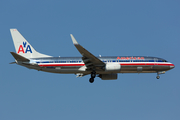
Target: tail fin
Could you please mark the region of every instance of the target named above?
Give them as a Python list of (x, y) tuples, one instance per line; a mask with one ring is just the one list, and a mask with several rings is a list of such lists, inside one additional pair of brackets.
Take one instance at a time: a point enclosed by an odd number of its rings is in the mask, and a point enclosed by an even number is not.
[(35, 58), (46, 57), (50, 57), (52, 56), (45, 55), (40, 53), (35, 50), (23, 36), (19, 33), (17, 29), (10, 29), (10, 30), (14, 44), (17, 55), (18, 54), (26, 58)]

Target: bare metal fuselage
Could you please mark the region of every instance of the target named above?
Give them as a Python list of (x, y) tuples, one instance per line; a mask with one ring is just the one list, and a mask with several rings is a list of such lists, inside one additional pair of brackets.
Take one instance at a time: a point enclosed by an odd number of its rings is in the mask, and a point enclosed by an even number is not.
[[(145, 59), (134, 60), (136, 59), (125, 59), (121, 60), (117, 59), (119, 57), (100, 57), (98, 58), (106, 64), (109, 63), (117, 63), (121, 65), (121, 69), (119, 70), (115, 70), (109, 71), (102, 68), (106, 66), (100, 66), (101, 69), (97, 69), (96, 72), (97, 74), (101, 74), (120, 73), (155, 73), (169, 70), (175, 67), (174, 66), (172, 63), (170, 63), (163, 59), (154, 57), (142, 57)], [(90, 74), (92, 70), (88, 70), (87, 71), (86, 66), (81, 58), (82, 57), (53, 57), (51, 58), (37, 58), (31, 59), (29, 63), (22, 63), (24, 62), (18, 63), (18, 64), (26, 67), (31, 69), (35, 69), (39, 71), (42, 71), (54, 73), (73, 74), (81, 73), (84, 74)], [(132, 58), (130, 57), (129, 57), (127, 58)]]
[(103, 80), (113, 80), (117, 79), (117, 73), (157, 73), (157, 79), (160, 79), (159, 74), (163, 74), (166, 71), (171, 69), (174, 68), (174, 64), (170, 63), (163, 59), (155, 57), (135, 56), (125, 56), (103, 57), (97, 57), (95, 56), (79, 44), (76, 40), (72, 34), (70, 34), (72, 41), (74, 45), (82, 56), (83, 57), (54, 57), (37, 52), (27, 40), (21, 35), (17, 29), (10, 29), (10, 30), (13, 40), (16, 52), (10, 52), (15, 59), (16, 63), (31, 69), (35, 69), (39, 71), (42, 71), (54, 73), (71, 74), (76, 74), (78, 78), (79, 77), (90, 74), (91, 76), (89, 80), (90, 83), (93, 83), (96, 76), (96, 75), (102, 79)]

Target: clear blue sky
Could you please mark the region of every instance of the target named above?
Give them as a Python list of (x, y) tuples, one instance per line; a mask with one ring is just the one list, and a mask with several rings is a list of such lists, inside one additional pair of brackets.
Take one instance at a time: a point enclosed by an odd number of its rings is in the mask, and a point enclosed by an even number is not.
[[(0, 120), (73, 120), (142, 120), (180, 120), (180, 77), (180, 58), (179, 54), (180, 50), (180, 1), (176, 0), (153, 0), (149, 1), (139, 0), (130, 0), (126, 1), (114, 0), (68, 0), (64, 1), (58, 0), (44, 0), (40, 1), (24, 0), (0, 0), (0, 51), (1, 57), (0, 68)], [(74, 35), (78, 42), (88, 50), (95, 55), (110, 56), (116, 55), (121, 56), (125, 55), (134, 56), (151, 56), (163, 58), (175, 64), (175, 68), (165, 74), (157, 81), (156, 74), (119, 74), (117, 81), (104, 81), (97, 77), (94, 83), (90, 84), (88, 80), (89, 76), (78, 78), (72, 74), (69, 75), (40, 72), (22, 67), (15, 64), (11, 65), (10, 62), (15, 62), (9, 51), (15, 51), (12, 39), (9, 30), (11, 28), (17, 28), (21, 33), (31, 44), (36, 50), (42, 53), (54, 56), (81, 56), (71, 42), (70, 34)]]

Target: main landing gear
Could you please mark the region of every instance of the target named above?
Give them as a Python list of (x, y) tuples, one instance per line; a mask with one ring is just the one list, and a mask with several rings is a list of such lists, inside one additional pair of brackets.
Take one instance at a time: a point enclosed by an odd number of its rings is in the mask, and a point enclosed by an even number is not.
[(95, 76), (96, 78), (96, 72), (94, 71), (92, 72), (91, 73), (91, 78), (89, 80), (90, 83), (93, 83), (94, 81)]

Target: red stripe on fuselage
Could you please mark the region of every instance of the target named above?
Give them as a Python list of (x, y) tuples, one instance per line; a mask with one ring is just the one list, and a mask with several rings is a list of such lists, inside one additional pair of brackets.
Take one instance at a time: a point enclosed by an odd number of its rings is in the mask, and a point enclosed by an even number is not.
[(121, 63), (122, 66), (127, 66), (131, 65), (136, 66), (141, 66), (148, 65), (152, 66), (156, 65), (163, 66), (174, 66), (174, 64), (168, 63), (167, 64), (161, 63)]
[(86, 64), (41, 64), (38, 66), (45, 66), (43, 67), (52, 66), (84, 66)]
[[(161, 66), (174, 66), (174, 64), (168, 63), (167, 64), (163, 63), (135, 63), (131, 62), (133, 63), (118, 63), (122, 66), (145, 66), (149, 65), (152, 66), (156, 65)], [(39, 64), (39, 66), (43, 67), (54, 66), (83, 66), (86, 64)]]

